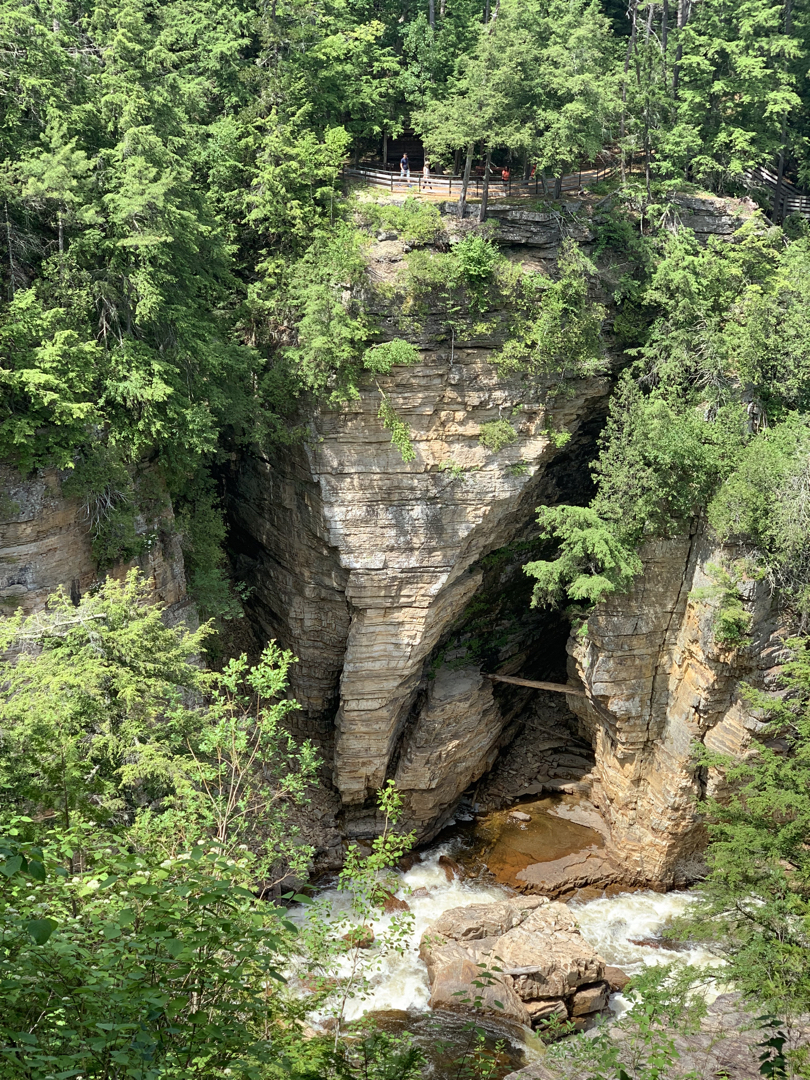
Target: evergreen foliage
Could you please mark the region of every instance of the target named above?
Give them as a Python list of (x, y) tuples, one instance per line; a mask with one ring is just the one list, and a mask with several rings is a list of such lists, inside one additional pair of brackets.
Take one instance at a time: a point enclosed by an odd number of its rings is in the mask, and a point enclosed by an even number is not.
[(729, 786), (727, 798), (708, 800), (704, 807), (712, 839), (709, 851), (709, 874), (698, 890), (698, 902), (684, 927), (690, 936), (705, 941), (726, 960), (730, 976), (741, 990), (787, 1021), (810, 1009), (810, 975), (806, 962), (810, 924), (808, 839), (810, 832), (810, 649), (806, 637), (787, 642), (792, 655), (782, 670), (782, 693), (775, 695), (749, 690), (750, 704), (759, 709), (766, 724), (748, 756), (737, 763), (702, 750), (701, 763), (721, 769)]

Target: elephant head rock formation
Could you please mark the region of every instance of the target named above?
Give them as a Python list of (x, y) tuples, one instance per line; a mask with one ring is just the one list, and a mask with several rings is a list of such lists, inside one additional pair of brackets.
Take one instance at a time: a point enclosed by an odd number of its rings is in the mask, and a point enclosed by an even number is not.
[[(605, 406), (610, 380), (599, 376), (572, 382), (564, 395), (552, 395), (549, 381), (503, 376), (491, 362), (492, 339), (477, 338), (474, 325), (449, 342), (438, 311), (403, 332), (403, 315), (380, 311), (383, 336), (404, 335), (421, 349), (422, 363), (367, 380), (356, 399), (339, 412), (315, 407), (308, 412), (309, 439), (266, 458), (256, 451), (236, 464), (228, 485), (231, 535), (239, 575), (253, 587), (252, 612), (264, 636), (277, 639), (301, 659), (292, 684), (311, 731), (334, 741), (333, 774), (349, 836), (375, 832), (374, 792), (391, 777), (406, 798), (406, 823), (427, 840), (448, 820), (462, 792), (492, 767), (518, 708), (495, 695), (477, 660), (445, 656), (440, 649), (472, 598), (481, 598), (482, 558), (530, 535), (536, 505), (561, 501), (551, 473)], [(751, 583), (748, 602), (754, 615), (754, 644), (733, 654), (716, 646), (711, 629), (711, 604), (695, 597), (694, 588), (708, 582), (708, 564), (719, 555), (699, 528), (692, 537), (655, 542), (643, 552), (645, 572), (632, 592), (600, 606), (569, 642), (569, 675), (588, 695), (565, 700), (596, 752), (591, 791), (610, 828), (613, 845), (623, 855), (626, 880), (667, 885), (688, 879), (704, 840), (694, 801), (717, 778), (704, 775), (692, 759), (693, 741), (739, 751), (758, 724), (746, 711), (739, 689), (740, 680), (765, 680), (779, 658), (779, 628), (763, 586)], [(681, 207), (700, 236), (732, 234), (739, 220), (722, 199)], [(535, 260), (553, 258), (559, 237), (507, 214), (508, 240)], [(410, 428), (416, 459), (404, 463), (377, 416), (382, 393)], [(518, 439), (494, 454), (479, 443), (481, 424), (501, 418), (512, 420)], [(403, 254), (388, 240), (372, 247), (370, 274), (384, 277)], [(575, 465), (569, 464), (587, 475), (587, 450)], [(560, 431), (572, 436), (568, 449), (560, 451)]]

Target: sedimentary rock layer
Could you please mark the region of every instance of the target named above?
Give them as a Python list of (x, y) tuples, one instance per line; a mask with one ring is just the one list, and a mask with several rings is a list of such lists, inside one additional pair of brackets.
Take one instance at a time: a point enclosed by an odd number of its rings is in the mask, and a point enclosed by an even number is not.
[[(37, 470), (25, 477), (9, 466), (0, 466), (0, 603), (5, 614), (20, 608), (27, 614), (42, 609), (49, 595), (61, 587), (76, 601), (101, 577), (92, 555), (92, 533), (87, 513), (78, 499), (65, 497), (62, 491), (62, 477), (56, 469)], [(166, 507), (155, 521), (136, 520), (136, 530), (148, 540), (143, 555), (135, 562), (113, 568), (109, 573), (119, 577), (133, 565), (138, 565), (151, 588), (154, 599), (167, 606), (167, 619), (175, 621), (189, 616), (191, 606), (186, 594), (184, 567), (180, 541), (173, 529), (173, 516), (167, 499)]]
[[(334, 777), (345, 805), (364, 804), (395, 766), (393, 755), (425, 674), (425, 659), (477, 590), (482, 576), (476, 561), (506, 543), (531, 519), (544, 469), (559, 451), (552, 429), (574, 432), (608, 391), (605, 378), (586, 379), (555, 404), (552, 417), (543, 404), (547, 389), (518, 378), (502, 378), (490, 362), (488, 349), (456, 347), (428, 352), (418, 367), (398, 369), (363, 386), (358, 400), (340, 412), (314, 411), (309, 441), (270, 463), (256, 456), (243, 462), (231, 504), (241, 570), (256, 589), (254, 608), (266, 634), (277, 637), (302, 660), (294, 679), (295, 694), (314, 717), (334, 718), (337, 731)], [(421, 822), (434, 821), (489, 764), (504, 722), (492, 705), (492, 687), (471, 671), (443, 674), (437, 686), (427, 686), (423, 710), (410, 722), (405, 742), (398, 750), (397, 780), (418, 804)], [(383, 392), (410, 429), (416, 459), (405, 463), (377, 416)], [(514, 425), (516, 440), (495, 454), (479, 443), (482, 423), (507, 418)]]

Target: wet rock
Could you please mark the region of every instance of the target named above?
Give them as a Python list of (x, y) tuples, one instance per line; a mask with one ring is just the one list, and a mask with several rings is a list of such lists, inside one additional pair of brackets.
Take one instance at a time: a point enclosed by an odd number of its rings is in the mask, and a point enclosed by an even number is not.
[(637, 946), (646, 947), (657, 949), (664, 949), (670, 951), (685, 951), (689, 947), (687, 943), (671, 939), (656, 937), (648, 937), (637, 939), (628, 939), (629, 943)]
[(527, 892), (537, 892), (552, 897), (557, 897), (587, 886), (606, 885), (621, 880), (622, 871), (610, 852), (592, 845), (592, 847), (556, 859), (532, 864), (516, 874), (517, 886)]
[(571, 1017), (585, 1016), (602, 1010), (607, 1007), (609, 992), (608, 983), (600, 983), (593, 986), (581, 988), (574, 994), (571, 1004)]
[(421, 856), (418, 852), (409, 852), (397, 860), (397, 866), (403, 873), (407, 873), (409, 871), (416, 865), (422, 861)]
[(516, 822), (529, 822), (532, 820), (530, 815), (520, 811), (512, 811), (509, 815), (509, 821)]
[(568, 1015), (581, 988), (598, 988), (588, 999), (596, 1009), (607, 999), (607, 987), (604, 981), (604, 961), (582, 937), (568, 907), (539, 897), (520, 897), (505, 901), (448, 910), (424, 932), (420, 945), (420, 955), (427, 966), (431, 987), (431, 1005), (446, 1004), (449, 996), (462, 989), (471, 1003), (478, 991), (474, 984), (484, 967), (496, 966), (502, 970), (493, 977), (494, 994), (488, 994), (479, 1007), (485, 1011), (500, 1012), (492, 1003), (505, 993), (511, 1015), (525, 1023), (555, 1014)]
[(406, 901), (397, 897), (392, 893), (386, 892), (383, 903), (385, 913), (390, 914), (399, 911), (410, 911), (410, 907)]
[(343, 938), (350, 948), (360, 948), (364, 949), (371, 948), (375, 941), (375, 935), (372, 927), (363, 926), (359, 926), (351, 929)]
[(411, 894), (411, 899), (422, 898), (426, 898), (432, 895), (430, 891), (427, 888), (421, 887), (414, 890)]
[(455, 955), (446, 955), (446, 961), (437, 968), (431, 983), (430, 1007), (435, 1008), (456, 1008), (473, 1007), (476, 1001), (478, 1010), (529, 1025), (531, 1018), (523, 1002), (511, 989), (500, 981), (481, 987), (473, 984), (481, 981), (481, 968), (473, 958), (459, 952)]
[(605, 967), (604, 976), (612, 992), (620, 992), (624, 990), (631, 980), (630, 978), (621, 968), (609, 965)]
[(451, 857), (446, 855), (439, 856), (438, 865), (443, 869), (448, 882), (452, 882), (455, 877), (462, 881), (466, 878), (466, 873), (463, 868), (456, 860)]

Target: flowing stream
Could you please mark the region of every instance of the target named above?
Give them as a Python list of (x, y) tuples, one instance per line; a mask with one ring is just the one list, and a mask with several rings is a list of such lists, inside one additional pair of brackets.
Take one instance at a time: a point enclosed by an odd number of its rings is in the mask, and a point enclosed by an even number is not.
[[(419, 956), (419, 943), (425, 929), (445, 911), (455, 907), (494, 902), (514, 893), (509, 889), (474, 878), (463, 880), (448, 876), (438, 860), (443, 854), (459, 859), (469, 852), (471, 830), (460, 830), (421, 854), (423, 860), (401, 874), (397, 897), (406, 901), (413, 916), (413, 928), (402, 949), (379, 956), (369, 974), (368, 994), (348, 1000), (344, 1015), (349, 1022), (371, 1013), (389, 1030), (410, 1030), (424, 1046), (436, 1041), (436, 1019), (446, 1038), (449, 1029), (462, 1024), (458, 1016), (444, 1013), (438, 1018), (429, 1008), (430, 989), (426, 969)], [(605, 961), (632, 975), (649, 965), (680, 962), (702, 967), (717, 961), (698, 946), (667, 950), (656, 940), (672, 918), (682, 913), (690, 901), (687, 892), (661, 893), (638, 891), (570, 903), (585, 938), (596, 948)], [(531, 1061), (532, 1053), (509, 1028), (494, 1022), (483, 1025), (491, 1028), (492, 1041), (505, 1037), (508, 1043), (504, 1072)], [(330, 903), (336, 917), (351, 912), (349, 896), (329, 888), (320, 894), (321, 899)], [(391, 924), (392, 915), (382, 915), (372, 923), (376, 941), (383, 939)], [(611, 998), (611, 1007), (619, 1015), (627, 1005), (618, 993)], [(446, 1074), (434, 1064), (430, 1074), (438, 1079)]]

